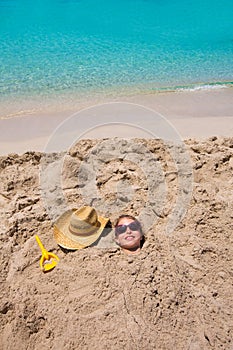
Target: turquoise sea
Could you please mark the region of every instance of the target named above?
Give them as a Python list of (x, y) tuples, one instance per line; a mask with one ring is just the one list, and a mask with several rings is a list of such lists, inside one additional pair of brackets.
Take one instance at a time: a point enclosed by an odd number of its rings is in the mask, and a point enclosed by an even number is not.
[(46, 97), (64, 93), (79, 94), (103, 93), (110, 91), (117, 93), (126, 91), (130, 92), (170, 90), (185, 88), (189, 89), (202, 87), (231, 86), (233, 79), (233, 0), (118, 0), (94, 0), (0, 0), (0, 95), (2, 99), (24, 96), (37, 96)]

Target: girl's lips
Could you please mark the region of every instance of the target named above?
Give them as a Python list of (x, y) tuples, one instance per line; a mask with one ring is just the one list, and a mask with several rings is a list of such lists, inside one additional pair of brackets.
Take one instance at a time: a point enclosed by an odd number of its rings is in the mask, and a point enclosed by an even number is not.
[(134, 236), (126, 236), (125, 239), (128, 240), (133, 240), (134, 238)]

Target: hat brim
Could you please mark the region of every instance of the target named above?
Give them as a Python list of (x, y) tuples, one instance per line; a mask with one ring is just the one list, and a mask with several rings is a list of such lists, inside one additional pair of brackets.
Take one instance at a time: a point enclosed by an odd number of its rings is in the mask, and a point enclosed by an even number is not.
[(53, 231), (54, 235), (54, 239), (55, 239), (58, 245), (66, 249), (73, 250), (81, 249), (86, 247), (94, 243), (100, 236), (103, 231), (109, 220), (110, 219), (98, 216), (99, 226), (95, 232), (88, 236), (80, 236), (72, 235), (69, 230), (69, 226), (71, 215), (78, 209), (70, 209), (61, 215), (57, 220), (54, 225), (54, 229)]

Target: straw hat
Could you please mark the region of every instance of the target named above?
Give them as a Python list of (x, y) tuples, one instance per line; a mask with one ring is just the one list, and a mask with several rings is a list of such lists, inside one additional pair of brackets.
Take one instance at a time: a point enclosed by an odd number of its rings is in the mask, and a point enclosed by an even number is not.
[(73, 250), (85, 248), (95, 242), (100, 236), (105, 227), (109, 220), (109, 219), (102, 217), (98, 216), (96, 210), (89, 206), (84, 206), (79, 209), (72, 209), (67, 211), (60, 216), (57, 220), (54, 225), (54, 237), (58, 244), (59, 245), (64, 248)]

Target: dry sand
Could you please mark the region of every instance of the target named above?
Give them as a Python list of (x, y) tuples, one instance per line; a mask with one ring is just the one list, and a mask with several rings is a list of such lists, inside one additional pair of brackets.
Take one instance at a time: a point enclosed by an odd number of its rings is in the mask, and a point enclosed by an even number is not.
[[(63, 252), (52, 238), (52, 221), (44, 207), (46, 203), (42, 201), (40, 177), (42, 160), (46, 160), (47, 167), (41, 169), (53, 169), (60, 158), (59, 154), (44, 155), (38, 152), (28, 152), (21, 155), (13, 154), (0, 157), (0, 233), (1, 254), (0, 327), (0, 350), (48, 349), (75, 350), (97, 349), (183, 350), (233, 349), (232, 239), (233, 197), (232, 193), (233, 137), (212, 137), (203, 141), (187, 140), (186, 145), (191, 161), (193, 174), (179, 171), (183, 158), (179, 158), (176, 165), (162, 141), (151, 139), (135, 140), (128, 152), (136, 153), (135, 143), (143, 144), (154, 156), (162, 174), (151, 171), (157, 189), (164, 182), (166, 186), (165, 203), (157, 214), (157, 222), (146, 231), (146, 243), (139, 255), (127, 256), (114, 246), (103, 248), (99, 245), (73, 252)], [(111, 212), (110, 202), (115, 198), (118, 188), (120, 212), (126, 211), (138, 215), (147, 202), (149, 194), (147, 178), (143, 175), (146, 169), (139, 168), (144, 158), (141, 145), (138, 149), (139, 164), (130, 163), (124, 157), (109, 162), (107, 152), (102, 169), (95, 179), (101, 199), (105, 201), (106, 213), (113, 222), (118, 212)], [(85, 177), (76, 177), (87, 154), (95, 147), (103, 144), (106, 140), (83, 140), (66, 154), (62, 175), (62, 192), (68, 205), (74, 208), (83, 204), (83, 194), (82, 189), (85, 184)], [(175, 204), (181, 187), (179, 177), (184, 185), (187, 178), (192, 179), (192, 189), (190, 202), (186, 204), (185, 216), (172, 233), (165, 233), (169, 216)], [(39, 268), (40, 252), (34, 237), (38, 233), (46, 248), (54, 252), (60, 257), (60, 261), (54, 270), (45, 275)], [(51, 176), (48, 180), (51, 197), (55, 202), (50, 210), (63, 208), (56, 180)], [(191, 189), (184, 186), (182, 195), (186, 195)], [(151, 199), (155, 206), (160, 198)], [(134, 190), (131, 198), (129, 188)], [(117, 139), (109, 141), (114, 145)], [(117, 188), (119, 182), (123, 185)]]

